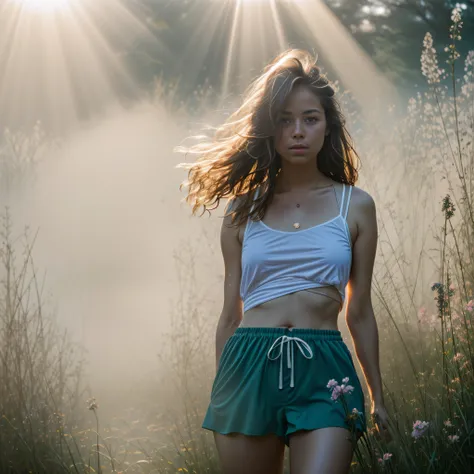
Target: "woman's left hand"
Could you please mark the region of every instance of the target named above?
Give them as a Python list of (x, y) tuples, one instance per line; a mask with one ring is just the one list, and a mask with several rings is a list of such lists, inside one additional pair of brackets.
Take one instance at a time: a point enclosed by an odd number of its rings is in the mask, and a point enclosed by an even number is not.
[(377, 429), (379, 436), (386, 442), (391, 441), (392, 437), (390, 431), (389, 432), (390, 427), (389, 416), (384, 404), (373, 404), (371, 411), (371, 417), (373, 422)]

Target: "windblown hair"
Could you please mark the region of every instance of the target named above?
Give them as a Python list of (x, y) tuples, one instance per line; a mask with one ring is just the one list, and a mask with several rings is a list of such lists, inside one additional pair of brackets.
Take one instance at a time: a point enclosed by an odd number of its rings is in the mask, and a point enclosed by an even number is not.
[[(281, 54), (266, 66), (261, 76), (252, 82), (244, 94), (245, 98), (240, 108), (231, 115), (225, 123), (216, 129), (214, 139), (188, 148), (177, 147), (176, 151), (201, 155), (195, 163), (181, 163), (176, 167), (188, 169), (188, 179), (179, 186), (189, 186), (189, 192), (184, 201), (193, 205), (192, 212), (193, 216), (200, 205), (204, 207), (203, 213), (214, 204), (217, 208), (221, 198), (229, 198), (232, 218), (232, 224), (241, 225), (249, 218), (262, 219), (273, 197), (277, 177), (281, 169), (281, 157), (275, 149), (275, 136), (278, 116), (295, 84), (308, 86), (319, 98), (324, 109), (329, 133), (317, 158), (317, 167), (325, 175), (335, 181), (352, 185), (358, 181), (358, 171), (355, 163), (358, 158), (333, 88), (316, 64), (316, 60), (307, 50), (291, 49)], [(251, 213), (255, 192), (260, 186), (261, 190)]]

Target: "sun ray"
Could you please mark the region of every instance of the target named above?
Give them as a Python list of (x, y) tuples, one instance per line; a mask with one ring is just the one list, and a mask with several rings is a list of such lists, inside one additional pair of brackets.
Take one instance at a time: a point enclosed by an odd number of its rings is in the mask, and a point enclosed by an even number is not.
[[(232, 5), (233, 11), (227, 24), (228, 30), (227, 52), (223, 69), (222, 98), (227, 99), (229, 91), (248, 82), (259, 69), (258, 64), (264, 63), (276, 54), (292, 47), (301, 47), (317, 54), (324, 71), (328, 73), (333, 80), (338, 79), (344, 90), (349, 90), (364, 112), (372, 113), (375, 107), (385, 107), (385, 102), (395, 100), (396, 92), (394, 87), (337, 17), (322, 0), (214, 0), (215, 2)], [(265, 33), (262, 39), (261, 31)]]
[[(5, 3), (0, 2), (0, 30), (6, 33), (0, 36), (0, 88), (0, 126), (18, 127), (30, 126), (39, 119), (44, 125), (57, 131), (90, 117), (110, 106), (119, 104), (123, 97), (134, 97), (140, 93), (134, 74), (119, 51), (125, 50), (125, 45), (135, 41), (151, 44), (157, 49), (164, 48), (142, 22), (127, 8), (125, 0), (68, 0), (67, 4), (62, 0), (9, 0)], [(54, 1), (58, 10), (49, 10), (34, 8), (40, 3)]]
[(76, 0), (11, 0), (21, 5), (22, 7), (28, 10), (35, 11), (41, 13), (53, 12), (57, 12), (66, 10), (71, 7)]

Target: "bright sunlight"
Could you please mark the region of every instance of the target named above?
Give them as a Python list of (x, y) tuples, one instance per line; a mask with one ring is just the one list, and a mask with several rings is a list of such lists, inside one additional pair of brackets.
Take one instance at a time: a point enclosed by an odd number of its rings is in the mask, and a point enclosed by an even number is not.
[(17, 3), (19, 3), (25, 8), (31, 10), (42, 12), (51, 12), (60, 11), (70, 7), (74, 0), (13, 0)]

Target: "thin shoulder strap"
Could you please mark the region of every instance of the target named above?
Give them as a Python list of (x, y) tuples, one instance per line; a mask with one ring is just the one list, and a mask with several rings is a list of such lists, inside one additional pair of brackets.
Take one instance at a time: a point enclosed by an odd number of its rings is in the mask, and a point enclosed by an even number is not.
[(349, 185), (349, 188), (347, 200), (346, 210), (343, 217), (345, 218), (343, 219), (347, 219), (347, 216), (349, 208), (350, 201), (352, 189), (352, 187), (353, 186)]
[(255, 206), (255, 202), (259, 195), (260, 190), (260, 186), (259, 188), (258, 186), (254, 196), (253, 201), (254, 201), (251, 208), (250, 213), (253, 212)]
[(343, 185), (343, 189), (341, 201), (340, 210), (340, 215), (342, 215), (344, 202), (345, 192), (345, 185), (346, 184), (342, 183)]

